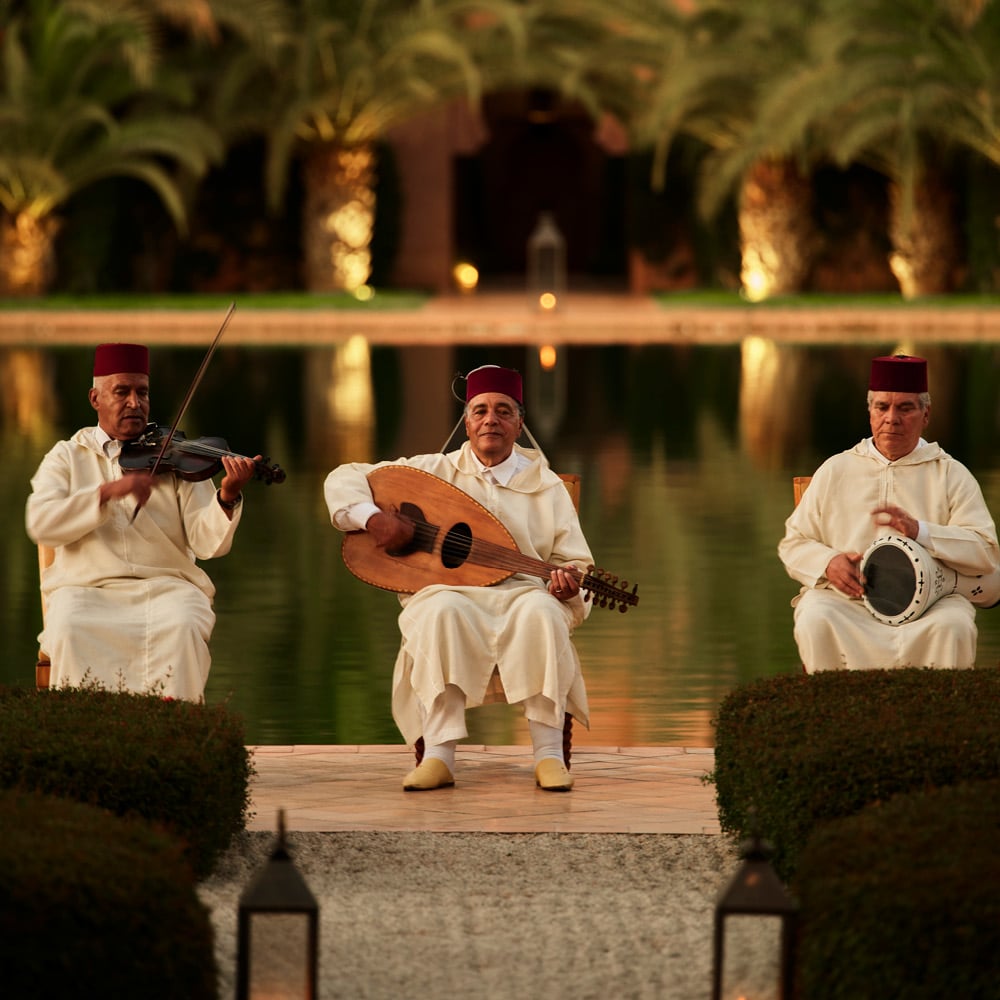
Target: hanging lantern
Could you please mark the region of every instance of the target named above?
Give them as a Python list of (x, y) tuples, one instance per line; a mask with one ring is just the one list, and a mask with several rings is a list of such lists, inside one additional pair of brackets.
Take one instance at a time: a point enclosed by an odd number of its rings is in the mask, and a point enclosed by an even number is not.
[(269, 859), (240, 896), (238, 917), (237, 1000), (314, 1000), (317, 996), (318, 959), (318, 904), (301, 875), (295, 867), (286, 849), (284, 811), (280, 810), (278, 816), (278, 837)]

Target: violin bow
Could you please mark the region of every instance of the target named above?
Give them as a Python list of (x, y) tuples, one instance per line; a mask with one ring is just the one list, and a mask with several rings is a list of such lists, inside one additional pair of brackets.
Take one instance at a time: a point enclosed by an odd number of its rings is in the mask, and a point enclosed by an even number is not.
[[(189, 387), (172, 424), (161, 445), (149, 473), (150, 477), (154, 476), (173, 439), (175, 433), (207, 369), (209, 363), (225, 331), (236, 308), (236, 303), (232, 302), (229, 307), (214, 339), (204, 357)], [(137, 504), (129, 523), (134, 523), (142, 505)]]

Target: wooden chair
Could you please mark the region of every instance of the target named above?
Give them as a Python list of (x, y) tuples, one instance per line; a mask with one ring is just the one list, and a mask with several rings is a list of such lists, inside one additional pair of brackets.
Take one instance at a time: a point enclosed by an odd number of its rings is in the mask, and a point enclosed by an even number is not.
[(794, 504), (797, 508), (806, 489), (811, 481), (812, 476), (798, 476), (793, 478), (793, 484)]
[[(50, 681), (51, 663), (50, 656), (40, 647), (38, 654), (35, 671), (36, 689), (43, 690), (48, 689)], [(43, 572), (53, 562), (55, 553), (53, 548), (40, 544), (38, 544), (38, 558), (40, 583)], [(46, 613), (46, 604), (44, 595), (40, 595), (43, 627)]]
[[(563, 735), (563, 751), (564, 763), (568, 770), (571, 766), (572, 734), (573, 719), (571, 713), (565, 713)], [(575, 509), (579, 511), (581, 484), (581, 476), (574, 474), (559, 474), (573, 502)], [(417, 766), (422, 762), (425, 751), (425, 745), (423, 737), (419, 737), (415, 743), (414, 748)]]

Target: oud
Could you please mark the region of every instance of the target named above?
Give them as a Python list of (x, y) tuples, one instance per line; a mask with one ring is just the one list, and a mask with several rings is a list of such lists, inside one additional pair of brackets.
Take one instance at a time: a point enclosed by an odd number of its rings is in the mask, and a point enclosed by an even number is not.
[(492, 586), (519, 572), (548, 580), (553, 569), (560, 568), (575, 576), (581, 589), (593, 598), (596, 606), (624, 611), (638, 604), (637, 585), (633, 586), (592, 566), (585, 573), (571, 566), (560, 567), (522, 554), (507, 528), (482, 505), (456, 487), (427, 472), (404, 466), (383, 466), (367, 475), (375, 504), (410, 520), (414, 526), (414, 537), (404, 550), (390, 551), (377, 546), (368, 531), (346, 532), (341, 551), (346, 566), (357, 578), (373, 586), (398, 593), (414, 593), (427, 585)]

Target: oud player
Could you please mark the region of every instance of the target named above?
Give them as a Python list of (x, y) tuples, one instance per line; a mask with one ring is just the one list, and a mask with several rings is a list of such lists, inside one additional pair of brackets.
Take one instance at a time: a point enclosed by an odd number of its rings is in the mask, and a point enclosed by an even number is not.
[[(456, 743), (467, 737), (465, 710), (496, 700), (520, 704), (528, 723), (534, 753), (536, 785), (546, 791), (569, 791), (574, 781), (563, 759), (564, 713), (590, 727), (586, 691), (572, 635), (592, 609), (579, 588), (577, 575), (561, 567), (585, 572), (593, 560), (571, 499), (563, 483), (538, 450), (517, 445), (525, 420), (521, 375), (516, 370), (488, 364), (467, 373), (463, 421), (467, 440), (454, 452), (422, 455), (374, 464), (348, 463), (330, 472), (323, 489), (333, 525), (343, 531), (365, 530), (388, 552), (405, 548), (413, 533), (412, 523), (393, 510), (376, 507), (366, 476), (379, 466), (402, 465), (427, 472), (465, 492), (505, 525), (523, 554), (556, 565), (548, 580), (517, 573), (490, 587), (454, 583), (429, 585), (400, 598), (401, 645), (395, 664), (392, 693), (392, 715), (406, 743), (424, 739), (423, 761), (403, 779), (407, 791), (426, 791), (454, 785)], [(420, 496), (406, 498), (419, 506)]]
[(226, 473), (217, 489), (210, 479), (189, 483), (169, 472), (152, 477), (147, 473), (124, 473), (118, 461), (124, 443), (139, 436), (148, 423), (150, 410), (149, 354), (145, 345), (104, 343), (96, 348), (89, 400), (98, 421), (53, 446), (35, 472), (26, 511), (26, 528), (33, 541), (55, 549), (54, 562), (43, 572), (41, 589), (46, 603), (45, 625), (38, 641), (52, 660), (50, 686), (88, 686), (201, 701), (211, 664), (208, 644), (214, 625), (214, 584), (196, 561), (227, 554), (241, 516), (241, 490), (256, 472), (254, 460), (240, 456), (222, 458)]

